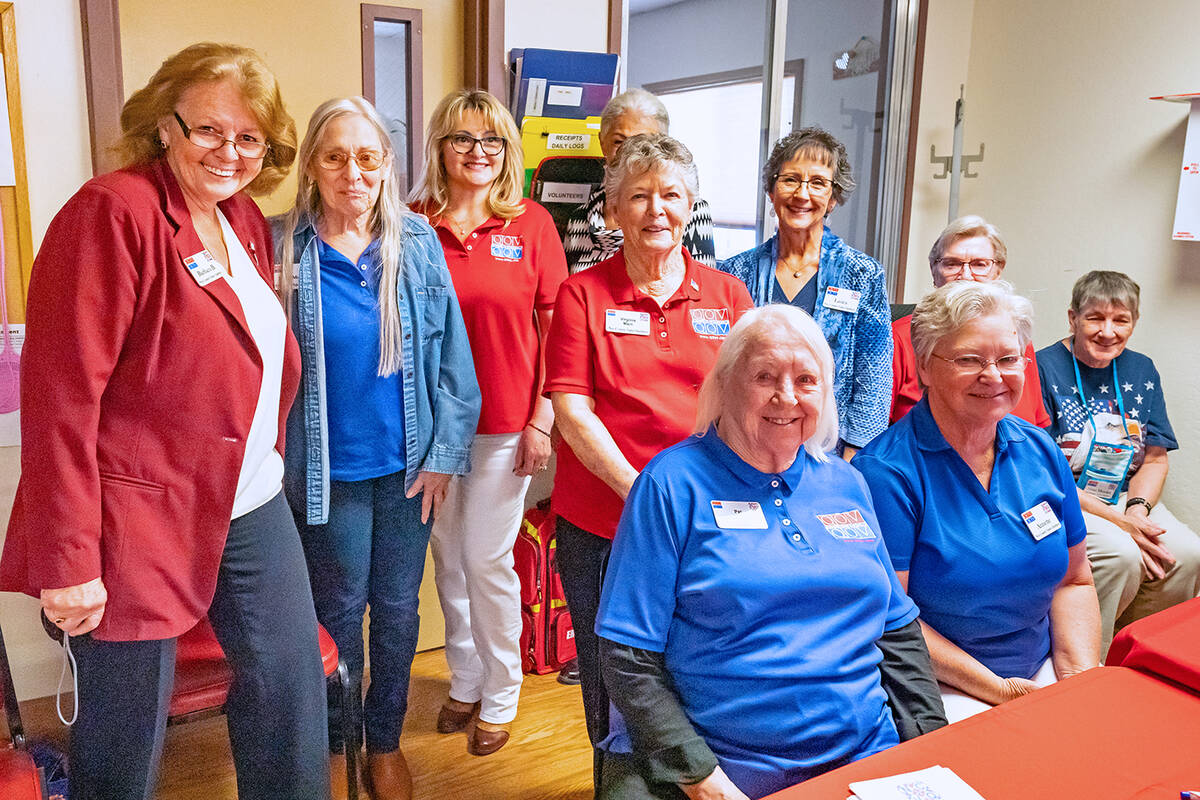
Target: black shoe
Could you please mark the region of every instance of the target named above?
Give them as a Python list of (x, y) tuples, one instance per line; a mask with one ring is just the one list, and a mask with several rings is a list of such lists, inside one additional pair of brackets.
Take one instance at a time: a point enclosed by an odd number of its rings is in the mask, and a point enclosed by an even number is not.
[(569, 685), (580, 685), (580, 675), (578, 659), (576, 657), (563, 666), (558, 675), (557, 680), (560, 684)]

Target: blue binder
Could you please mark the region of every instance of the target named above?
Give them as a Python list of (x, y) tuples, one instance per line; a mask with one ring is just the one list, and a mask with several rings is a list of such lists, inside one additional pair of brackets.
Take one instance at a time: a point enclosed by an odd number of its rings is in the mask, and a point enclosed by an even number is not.
[(510, 52), (510, 69), (513, 82), (510, 88), (511, 109), (519, 127), (524, 116), (535, 116), (579, 119), (600, 114), (604, 106), (613, 95), (619, 59), (615, 54), (514, 47)]

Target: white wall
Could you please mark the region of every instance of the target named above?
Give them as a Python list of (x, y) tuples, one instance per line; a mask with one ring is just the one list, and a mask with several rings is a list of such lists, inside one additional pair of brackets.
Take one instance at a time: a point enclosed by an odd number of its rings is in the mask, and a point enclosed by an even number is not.
[[(14, 4), (32, 228), (35, 246), (39, 245), (50, 220), (67, 199), (91, 176), (91, 169), (78, 2), (74, 0), (15, 0)], [(0, 618), (19, 696), (24, 699), (53, 693), (58, 675), (58, 650), (41, 629), (37, 615), (38, 603), (31, 598), (9, 593), (0, 593)], [(19, 472), (19, 447), (0, 448), (0, 542), (5, 531)]]
[[(1171, 419), (1181, 446), (1172, 456), (1165, 498), (1178, 516), (1200, 531), (1200, 415), (1200, 372), (1194, 346), (1200, 330), (1200, 243), (1170, 241), (1185, 129), (1186, 106), (1148, 101), (1150, 95), (1195, 90), (1200, 60), (1191, 23), (1197, 18), (1195, 0), (1159, 0), (1151, 12), (1129, 14), (1128, 4), (1112, 0), (976, 0), (972, 14), (956, 7), (959, 0), (932, 0), (925, 75), (928, 85), (922, 99), (922, 135), (948, 149), (950, 114), (962, 53), (968, 52), (966, 151), (973, 152), (980, 140), (987, 144), (978, 179), (964, 181), (960, 211), (979, 213), (998, 225), (1007, 238), (1010, 259), (1005, 276), (1033, 300), (1038, 318), (1034, 341), (1041, 347), (1066, 334), (1065, 310), (1073, 281), (1092, 268), (1111, 268), (1128, 272), (1142, 286), (1142, 317), (1131, 345), (1154, 358), (1161, 372)], [(935, 189), (925, 185), (915, 197), (909, 264), (911, 301), (927, 286), (928, 268), (923, 256), (945, 218), (934, 215)], [(933, 168), (921, 163), (929, 146), (918, 139), (918, 175)], [(934, 114), (924, 117), (935, 92)]]
[(601, 52), (608, 52), (608, 0), (556, 0), (550, 3), (543, 0), (505, 0), (504, 50), (506, 54), (511, 48), (539, 48)]
[[(820, 125), (845, 143), (859, 190), (830, 219), (831, 227), (854, 245), (869, 250), (867, 238), (867, 209), (873, 165), (873, 126), (869, 121), (863, 130), (844, 127), (852, 119), (841, 112), (841, 102), (849, 109), (876, 110), (879, 72), (837, 80), (832, 79), (832, 62), (837, 51), (854, 46), (863, 34), (879, 41), (882, 24), (880, 0), (790, 0), (788, 9), (786, 59), (805, 59), (801, 109), (801, 125)], [(629, 25), (629, 86), (763, 65), (766, 3), (762, 0), (690, 0), (632, 16)], [(756, 141), (730, 143), (730, 147), (759, 147)], [(686, 142), (687, 131), (677, 130), (672, 132)]]

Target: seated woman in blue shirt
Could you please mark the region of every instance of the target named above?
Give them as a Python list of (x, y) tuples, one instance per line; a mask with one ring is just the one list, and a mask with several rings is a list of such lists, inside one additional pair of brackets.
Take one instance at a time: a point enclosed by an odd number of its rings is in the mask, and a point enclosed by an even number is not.
[[(299, 154), (300, 172), (296, 206), (276, 224), (281, 297), (289, 311), (303, 353), (301, 390), (288, 421), (286, 488), (306, 552), (318, 620), (331, 635), (360, 686), (364, 667), (363, 616), (369, 603), (371, 685), (357, 714), (365, 731), (367, 758), (364, 776), (375, 800), (410, 798), (412, 781), (398, 745), (418, 631), (418, 595), (432, 523), (453, 474), (465, 474), (481, 402), (466, 332), (439, 240), (423, 217), (409, 211), (400, 199), (394, 157), (383, 120), (367, 100), (355, 97), (326, 101), (314, 113)], [(347, 796), (344, 747), (358, 747), (358, 742), (345, 742), (331, 709), (329, 730), (334, 800)]]
[(805, 311), (815, 319), (832, 349), (836, 373), (831, 378), (839, 419), (840, 452), (847, 460), (887, 427), (891, 404), (892, 358), (891, 316), (884, 284), (885, 270), (876, 260), (848, 245), (825, 224), (828, 217), (856, 188), (845, 147), (838, 139), (820, 128), (811, 127), (792, 132), (776, 143), (763, 169), (762, 188), (770, 200), (778, 223), (778, 233), (762, 244), (718, 263), (717, 268), (738, 277), (746, 284), (757, 307), (773, 302), (789, 303)]
[(1085, 530), (1073, 478), (1052, 440), (1040, 429), (1009, 413), (1023, 393), (1026, 348), (1032, 335), (1032, 306), (1005, 282), (978, 283), (952, 282), (923, 297), (912, 317), (912, 341), (925, 397), (901, 420), (859, 453), (852, 464), (866, 476), (897, 576), (920, 609), (922, 627), (950, 722), (960, 719), (1099, 664), (1099, 610), (1086, 552)]
[(760, 797), (945, 724), (913, 605), (892, 571), (865, 482), (848, 464), (827, 454), (838, 440), (832, 356), (819, 327), (798, 308), (775, 304), (748, 312), (731, 331), (701, 389), (696, 434), (656, 456), (639, 475), (626, 502), (607, 570), (597, 624), (605, 680), (617, 711), (603, 748), (602, 798)]

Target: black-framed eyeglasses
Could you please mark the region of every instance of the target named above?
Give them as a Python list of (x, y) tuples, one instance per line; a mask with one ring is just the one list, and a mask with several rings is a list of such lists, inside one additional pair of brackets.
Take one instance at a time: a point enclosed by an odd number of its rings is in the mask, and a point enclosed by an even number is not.
[(999, 372), (1003, 374), (1015, 374), (1023, 371), (1028, 363), (1027, 358), (1020, 354), (1012, 354), (1004, 355), (994, 359), (986, 359), (977, 355), (965, 355), (949, 358), (933, 353), (934, 357), (949, 363), (962, 373), (967, 374), (981, 374), (990, 366), (994, 364)]
[(318, 165), (322, 168), (333, 171), (342, 169), (352, 161), (356, 164), (361, 172), (371, 172), (381, 168), (386, 158), (385, 154), (376, 150), (365, 150), (356, 152), (330, 151), (319, 155), (316, 160)]
[(809, 194), (815, 196), (825, 196), (831, 194), (836, 182), (822, 176), (815, 176), (807, 179), (791, 174), (776, 174), (774, 181), (775, 188), (789, 195), (797, 193), (801, 186), (807, 185)]
[(464, 133), (457, 133), (444, 137), (445, 140), (449, 141), (454, 151), (460, 154), (466, 154), (471, 152), (478, 143), (485, 155), (498, 155), (503, 152), (506, 146), (506, 140), (499, 136), (487, 136), (480, 139)]
[(271, 148), (270, 144), (259, 140), (248, 134), (240, 134), (234, 139), (227, 138), (222, 134), (210, 128), (203, 127), (190, 129), (177, 112), (173, 113), (185, 137), (194, 144), (203, 148), (211, 150), (216, 150), (222, 147), (227, 142), (233, 145), (236, 152), (240, 155), (247, 158), (263, 158)]

